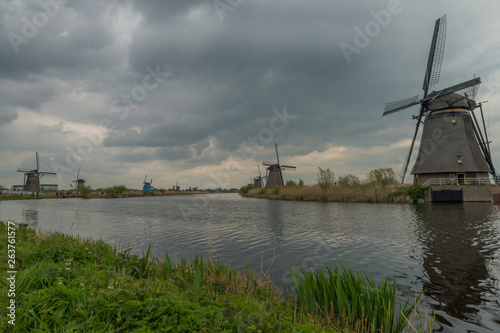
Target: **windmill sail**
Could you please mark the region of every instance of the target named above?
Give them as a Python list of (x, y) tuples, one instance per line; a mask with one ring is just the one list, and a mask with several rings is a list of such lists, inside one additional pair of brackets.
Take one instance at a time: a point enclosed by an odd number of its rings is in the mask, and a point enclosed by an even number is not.
[(423, 89), (425, 93), (424, 98), (426, 97), (428, 89), (431, 88), (439, 82), (440, 75), (444, 51), (446, 35), (446, 15), (445, 15), (435, 21), (435, 27), (431, 44), (425, 76), (422, 90)]

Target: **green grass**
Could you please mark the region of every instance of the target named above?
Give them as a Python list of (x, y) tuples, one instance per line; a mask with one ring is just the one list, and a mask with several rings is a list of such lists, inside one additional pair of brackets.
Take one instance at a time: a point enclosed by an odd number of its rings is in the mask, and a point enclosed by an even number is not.
[[(294, 284), (298, 302), (307, 312), (321, 315), (342, 327), (346, 327), (356, 331), (402, 332), (408, 325), (407, 319), (413, 316), (420, 317), (415, 308), (421, 295), (416, 296), (415, 302), (410, 304), (409, 300), (401, 305), (396, 296), (396, 282), (390, 283), (387, 278), (382, 280), (377, 287), (373, 280), (362, 274), (353, 272), (341, 264), (335, 264), (327, 268), (326, 273), (318, 269), (309, 272), (289, 270)], [(430, 322), (428, 326), (432, 326), (432, 320)]]
[[(132, 255), (130, 249), (118, 249), (100, 240), (87, 239), (55, 232), (38, 232), (21, 226), (16, 232), (16, 326), (9, 325), (3, 310), (0, 322), (0, 331), (29, 332), (267, 332), (322, 332), (337, 331), (339, 321), (334, 322), (329, 318), (299, 306), (292, 297), (278, 290), (267, 275), (246, 269), (235, 270), (228, 265), (215, 260), (201, 258), (172, 260), (166, 253), (162, 261), (153, 256), (154, 249), (150, 247), (142, 256)], [(0, 222), (0, 259), (2, 271), (7, 272), (7, 227)], [(0, 281), (0, 307), (4, 310), (9, 302), (7, 280), (3, 277)], [(293, 282), (300, 281), (296, 275)], [(350, 333), (350, 328), (341, 330)], [(297, 294), (302, 292), (298, 287)]]
[(1, 195), (0, 197), (0, 201), (7, 200), (19, 200), (34, 199), (38, 199), (38, 197), (36, 196), (28, 195), (24, 196), (18, 195)]

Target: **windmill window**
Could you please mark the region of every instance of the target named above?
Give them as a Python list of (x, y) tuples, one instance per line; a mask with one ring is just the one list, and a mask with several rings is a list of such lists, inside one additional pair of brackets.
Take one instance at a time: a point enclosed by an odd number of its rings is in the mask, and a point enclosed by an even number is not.
[(457, 161), (460, 165), (461, 164), (463, 163), (462, 156), (463, 155), (458, 155), (457, 157)]
[(453, 115), (452, 118), (452, 124), (456, 124), (457, 120), (456, 122), (456, 115)]

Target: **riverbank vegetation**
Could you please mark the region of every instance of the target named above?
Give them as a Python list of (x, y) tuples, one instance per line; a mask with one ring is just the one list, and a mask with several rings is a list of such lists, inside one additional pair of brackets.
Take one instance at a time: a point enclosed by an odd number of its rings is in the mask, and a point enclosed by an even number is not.
[[(131, 249), (119, 250), (100, 240), (91, 240), (55, 232), (37, 232), (24, 226), (15, 231), (16, 246), (15, 315), (15, 327), (8, 323), (13, 318), (3, 315), (0, 321), (0, 331), (37, 332), (117, 332), (123, 331), (140, 332), (224, 332), (357, 332), (370, 331), (399, 332), (402, 327), (411, 332), (430, 331), (431, 323), (424, 327), (403, 319), (413, 312), (413, 318), (420, 318), (411, 304), (401, 307), (404, 317), (396, 310), (395, 286), (384, 280), (379, 288), (368, 280), (359, 279), (351, 271), (328, 270), (328, 279), (319, 271), (308, 273), (302, 276), (292, 273), (298, 299), (279, 290), (264, 271), (256, 273), (245, 267), (236, 270), (215, 260), (199, 258), (174, 260), (167, 255), (161, 261), (152, 256), (154, 249), (150, 247), (143, 256), (131, 255)], [(0, 221), (0, 254), (1, 268), (7, 272), (7, 227)], [(355, 285), (354, 293), (335, 297), (326, 293), (327, 288), (338, 288), (339, 283), (348, 288)], [(4, 309), (9, 302), (6, 279), (2, 279), (0, 301)], [(380, 316), (387, 317), (381, 325)], [(320, 298), (323, 294), (329, 298)]]
[(371, 170), (367, 175), (366, 179), (362, 180), (356, 175), (349, 174), (336, 178), (334, 172), (329, 169), (318, 168), (319, 170), (316, 179), (316, 184), (312, 185), (298, 185), (293, 182), (284, 186), (273, 188), (261, 188), (255, 189), (249, 186), (245, 187), (245, 191), (240, 190), (240, 194), (250, 197), (284, 200), (301, 201), (317, 201), (350, 202), (389, 203), (399, 203), (422, 202), (426, 191), (427, 187), (419, 184), (411, 185), (401, 185), (397, 182), (394, 170), (391, 168), (384, 168)]
[(47, 190), (38, 195), (34, 192), (30, 192), (29, 194), (21, 192), (0, 193), (0, 200), (15, 200), (38, 199), (46, 199), (73, 198), (77, 197), (86, 198), (115, 198), (132, 197), (155, 196), (185, 195), (196, 194), (205, 194), (205, 191), (193, 190), (174, 190), (176, 191), (161, 189), (155, 189), (150, 192), (146, 192), (139, 190), (127, 189), (126, 185), (115, 185), (115, 186), (104, 188), (93, 189), (89, 186), (85, 186), (77, 190), (63, 190), (59, 191), (53, 190)]

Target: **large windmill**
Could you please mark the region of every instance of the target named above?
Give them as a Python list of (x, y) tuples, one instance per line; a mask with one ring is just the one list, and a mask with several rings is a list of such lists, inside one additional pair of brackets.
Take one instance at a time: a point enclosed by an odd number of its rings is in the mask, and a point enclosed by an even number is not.
[(473, 111), (479, 107), (483, 116), (481, 105), (473, 100), (481, 83), (480, 78), (475, 78), (447, 88), (429, 93), (429, 89), (438, 83), (440, 74), (444, 50), (446, 34), (446, 14), (436, 21), (423, 84), (423, 97), (418, 99), (419, 95), (399, 101), (386, 104), (383, 116), (420, 104), (420, 110), (418, 116), (413, 116), (417, 121), (413, 138), (409, 152), (399, 175), (399, 180), (403, 183), (411, 157), (420, 124), (424, 125), (418, 154), (411, 173), (414, 177), (414, 182), (423, 183), (430, 179), (437, 178), (457, 179), (474, 178), (489, 178), (488, 173), (496, 174), (491, 159), (490, 149), (483, 117), (483, 129), (480, 125)]
[(57, 175), (53, 172), (43, 172), (39, 170), (39, 155), (36, 151), (36, 169), (29, 169), (17, 168), (17, 172), (24, 172), (24, 190), (27, 191), (40, 193), (40, 179), (45, 175)]
[(266, 187), (271, 188), (277, 186), (283, 186), (284, 184), (282, 172), (285, 168), (291, 169), (295, 169), (295, 166), (281, 165), (279, 161), (278, 148), (277, 142), (275, 146), (277, 161), (277, 163), (272, 163), (264, 162), (263, 165), (267, 166), (267, 176), (266, 174), (267, 180)]
[[(76, 179), (71, 182), (73, 183), (70, 183), (70, 186), (76, 188), (74, 189), (79, 190), (85, 187), (85, 180), (79, 178), (80, 168), (78, 170)], [(74, 187), (73, 185), (74, 183)]]

